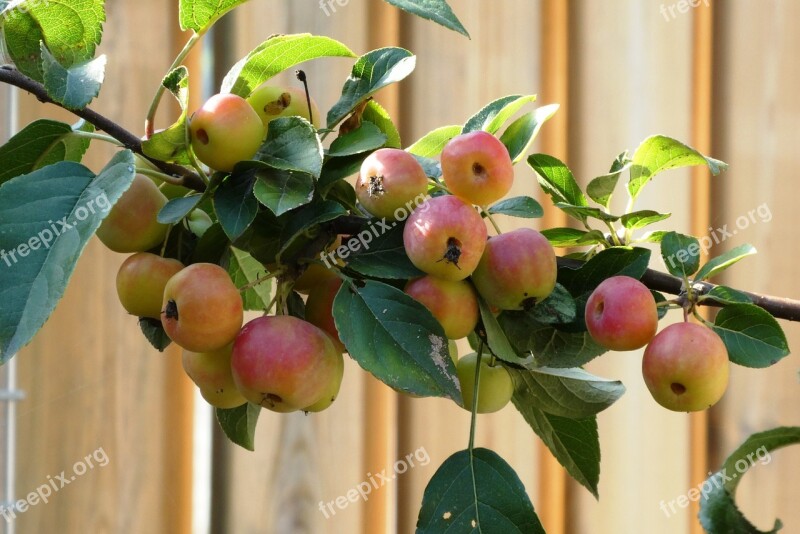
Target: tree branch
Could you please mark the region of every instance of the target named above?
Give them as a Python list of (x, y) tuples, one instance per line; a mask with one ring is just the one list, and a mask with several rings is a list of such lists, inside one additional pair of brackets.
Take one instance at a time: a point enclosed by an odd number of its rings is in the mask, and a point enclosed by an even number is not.
[(199, 175), (182, 166), (168, 163), (148, 157), (143, 153), (141, 140), (132, 133), (110, 119), (88, 108), (77, 110), (65, 108), (49, 96), (43, 85), (28, 77), (12, 67), (0, 66), (0, 81), (17, 87), (31, 93), (41, 102), (55, 105), (63, 108), (94, 125), (99, 130), (104, 131), (121, 143), (127, 148), (151, 162), (166, 174), (180, 179), (185, 187), (202, 192), (207, 187)]

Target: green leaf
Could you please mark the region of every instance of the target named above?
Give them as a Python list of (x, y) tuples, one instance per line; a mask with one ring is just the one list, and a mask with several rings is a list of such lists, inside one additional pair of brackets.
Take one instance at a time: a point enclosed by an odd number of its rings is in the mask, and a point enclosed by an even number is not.
[(204, 196), (200, 194), (193, 194), (186, 197), (181, 197), (170, 200), (167, 203), (159, 212), (157, 218), (158, 222), (162, 224), (175, 224), (183, 219), (196, 208)]
[[(752, 435), (726, 459), (721, 470), (713, 474), (701, 485), (700, 514), (700, 521), (706, 531), (712, 533), (757, 534), (762, 532), (752, 525), (735, 505), (735, 496), (738, 485), (746, 472), (758, 462), (762, 465), (768, 465), (772, 460), (770, 453), (775, 450), (786, 446), (800, 443), (800, 427), (780, 427)], [(776, 520), (772, 530), (765, 534), (772, 534), (783, 528), (780, 520)]]
[(531, 367), (525, 370), (509, 368), (515, 385), (515, 394), (533, 404), (544, 412), (562, 417), (581, 419), (593, 416), (609, 407), (624, 394), (625, 388), (621, 382), (597, 377), (579, 368), (562, 369), (542, 367)]
[(621, 175), (630, 168), (630, 161), (627, 151), (619, 155), (612, 166), (608, 174), (595, 178), (587, 185), (586, 192), (590, 198), (608, 210), (610, 206), (611, 198)]
[(254, 189), (255, 197), (265, 206), (277, 216), (309, 203), (313, 199), (314, 185), (313, 175), (304, 172), (276, 169), (261, 169), (256, 172), (257, 179)]
[(661, 240), (661, 255), (668, 270), (672, 275), (680, 277), (689, 277), (698, 270), (700, 259), (700, 246), (698, 240), (692, 236), (685, 235), (674, 232), (669, 232), (664, 234)]
[(235, 246), (251, 253), (253, 257), (266, 266), (275, 262), (283, 241), (286, 220), (275, 216), (272, 212), (264, 210), (259, 212), (255, 219), (242, 236), (235, 241)]
[(647, 270), (651, 252), (647, 249), (641, 248), (614, 247), (600, 252), (578, 269), (563, 268), (559, 269), (558, 280), (563, 285), (574, 295), (580, 295), (593, 290), (604, 280), (613, 276), (622, 275), (640, 279)]
[(556, 158), (545, 154), (534, 154), (527, 159), (528, 163), (538, 175), (538, 181), (544, 192), (551, 196), (554, 203), (562, 203), (577, 206), (587, 206), (588, 202), (569, 168), (562, 162)]
[(250, 451), (255, 451), (255, 433), (257, 421), (261, 411), (261, 407), (248, 402), (236, 408), (230, 409), (222, 409), (218, 408), (215, 410), (218, 423), (223, 431), (230, 441)]
[(281, 248), (281, 253), (289, 249), (296, 244), (296, 241), (309, 235), (316, 235), (311, 230), (320, 225), (334, 220), (348, 213), (339, 203), (332, 201), (316, 201), (298, 209), (290, 214), (283, 233), (286, 237), (283, 241)]
[(73, 131), (80, 130), (90, 132), (94, 130), (90, 124), (82, 121), (71, 127), (67, 124), (52, 120), (40, 119), (29, 124), (0, 148), (0, 185), (12, 178), (44, 167), (62, 161), (80, 161), (90, 144), (89, 140), (70, 135)]
[[(97, 176), (85, 167), (73, 162), (61, 162), (8, 181), (0, 187), (0, 220), (4, 221), (0, 229), (0, 295), (3, 305), (0, 309), (0, 362), (5, 362), (29, 342), (46, 321), (61, 298), (83, 249), (112, 206), (129, 187), (135, 175), (135, 163), (133, 153), (121, 150)], [(36, 199), (22, 204), (19, 199)]]
[(573, 322), (576, 318), (577, 313), (575, 300), (566, 288), (560, 284), (556, 284), (555, 288), (546, 299), (537, 303), (531, 310), (523, 312), (503, 312), (506, 313), (528, 313), (534, 321), (543, 324), (567, 324)]
[(246, 3), (247, 0), (180, 0), (179, 5), (179, 18), (180, 26), (183, 31), (191, 30), (197, 33), (203, 33), (219, 19), (232, 9), (242, 4)]
[(587, 332), (565, 332), (557, 329), (550, 325), (541, 323), (535, 320), (533, 315), (529, 313), (512, 313), (504, 312), (499, 316), (498, 320), (503, 330), (514, 347), (520, 352), (532, 352), (536, 365), (559, 368), (569, 368), (581, 366), (608, 351), (595, 342)]
[(668, 300), (662, 293), (652, 290), (650, 290), (651, 294), (652, 294), (657, 305), (657, 316), (659, 321), (664, 318), (669, 310), (667, 306), (660, 306), (658, 305)]
[(648, 243), (652, 243), (661, 244), (665, 235), (670, 232), (664, 231), (655, 231), (647, 233), (638, 239), (639, 242)]
[(386, 110), (379, 104), (372, 99), (367, 105), (362, 116), (362, 120), (375, 124), (379, 129), (386, 136), (387, 140), (384, 145), (389, 148), (401, 148), (402, 144), (400, 134), (397, 128)]
[(158, 319), (142, 317), (138, 321), (142, 333), (151, 345), (160, 352), (163, 352), (172, 342), (171, 340), (165, 331), (160, 320)]
[(439, 156), (448, 142), (452, 139), (460, 134), (462, 127), (457, 125), (451, 125), (438, 128), (428, 133), (405, 150), (417, 156), (432, 158)]
[(520, 357), (517, 353), (500, 324), (483, 298), (478, 297), (482, 325), (485, 332), (487, 346), (496, 357), (506, 362), (519, 365), (525, 362), (525, 359)]
[(425, 274), (415, 267), (406, 254), (403, 238), (403, 227), (394, 223), (389, 223), (385, 221), (374, 220), (361, 231), (347, 242), (353, 244), (347, 250), (355, 253), (339, 259), (347, 260), (347, 268), (364, 276), (382, 279), (405, 280), (422, 276)]
[(584, 222), (591, 217), (606, 222), (614, 222), (620, 219), (620, 217), (608, 213), (604, 210), (596, 207), (581, 206), (557, 202), (553, 205), (563, 211), (568, 215), (580, 221)]
[(334, 140), (331, 145), (327, 155), (330, 157), (338, 157), (349, 156), (373, 151), (384, 146), (387, 141), (387, 136), (374, 124), (368, 121), (363, 121), (360, 127)]
[(536, 406), (535, 398), (529, 396), (526, 388), (515, 389), (512, 401), (526, 421), (560, 463), (574, 479), (585, 487), (597, 498), (600, 468), (600, 448), (596, 417), (577, 420), (546, 413)]
[(700, 281), (713, 278), (729, 267), (748, 256), (757, 254), (756, 248), (749, 244), (744, 244), (708, 261), (699, 271), (695, 277), (695, 281)]
[(714, 176), (727, 169), (727, 164), (721, 161), (706, 157), (694, 149), (674, 139), (663, 136), (654, 136), (644, 140), (633, 155), (628, 191), (633, 199), (637, 198), (642, 188), (654, 177), (661, 172), (670, 169), (691, 166), (706, 165)]
[(338, 182), (358, 173), (364, 160), (368, 157), (368, 153), (361, 153), (350, 156), (333, 158), (327, 158), (324, 163), (320, 177), (317, 184), (317, 189), (325, 194), (332, 187)]
[[(231, 252), (228, 271), (236, 287), (242, 287), (255, 282), (267, 274), (265, 266), (252, 257), (249, 253), (236, 248), (231, 248)], [(245, 310), (250, 311), (264, 311), (271, 301), (271, 281), (264, 281), (242, 292), (242, 296)]]
[(417, 524), (416, 534), (464, 533), (468, 532), (546, 534), (517, 474), (499, 455), (489, 449), (477, 448), (472, 451), (466, 450), (458, 452), (448, 458), (437, 471), (426, 487)]
[(44, 81), (42, 50), (42, 42), (58, 64), (68, 68), (87, 62), (94, 58), (96, 49), (101, 40), (105, 17), (104, 0), (57, 0), (35, 1), (29, 0), (4, 14), (3, 31), (7, 49), (17, 68), (23, 73), (40, 82)]
[(214, 194), (213, 204), (216, 215), (226, 235), (232, 240), (238, 239), (254, 221), (258, 212), (259, 204), (253, 193), (255, 182), (255, 170), (241, 174), (233, 174), (220, 184)]
[(177, 100), (182, 111), (178, 120), (166, 130), (156, 133), (149, 139), (143, 141), (142, 148), (145, 155), (158, 160), (184, 165), (190, 165), (191, 161), (188, 151), (188, 131), (189, 77), (188, 69), (184, 66), (180, 66), (172, 71), (163, 79), (162, 84)]
[(445, 0), (385, 0), (390, 4), (419, 17), (432, 21), (444, 27), (457, 32), (469, 38), (469, 34)]
[(662, 214), (651, 210), (643, 210), (626, 214), (621, 217), (620, 221), (624, 227), (630, 230), (636, 230), (667, 219), (671, 217), (671, 213)]
[(505, 97), (495, 100), (483, 108), (469, 119), (465, 124), (461, 133), (466, 133), (483, 130), (494, 135), (512, 117), (526, 104), (536, 101), (536, 95), (510, 95)]
[(406, 77), (414, 70), (416, 63), (416, 57), (409, 51), (401, 48), (389, 47), (371, 51), (358, 59), (344, 85), (340, 99), (329, 112), (327, 118), (327, 128), (333, 128), (347, 116), (355, 110), (358, 105), (384, 87), (400, 81)]
[(561, 228), (551, 228), (540, 231), (554, 247), (575, 247), (607, 243), (605, 236), (601, 231), (597, 230), (588, 231), (565, 227)]
[(715, 286), (701, 298), (705, 299), (709, 299), (722, 304), (734, 304), (743, 303), (748, 304), (752, 303), (751, 298), (746, 294), (734, 289), (724, 286)]
[(315, 129), (308, 121), (300, 117), (282, 117), (271, 121), (266, 140), (253, 159), (265, 163), (271, 168), (289, 171), (297, 171), (319, 178), (322, 169), (323, 157), (323, 148)]
[(49, 96), (64, 107), (71, 110), (79, 110), (85, 108), (99, 93), (105, 76), (106, 56), (102, 55), (93, 60), (66, 68), (60, 64), (50, 53), (43, 44), (42, 49), (44, 86)]
[(525, 154), (530, 146), (536, 138), (544, 122), (554, 116), (559, 107), (557, 103), (539, 108), (532, 112), (527, 113), (512, 123), (504, 132), (500, 138), (507, 148), (514, 164), (518, 163)]
[(789, 348), (784, 332), (773, 316), (758, 306), (751, 304), (736, 304), (727, 306), (718, 313), (712, 328), (722, 339), (727, 349), (729, 358), (732, 362), (746, 367), (763, 368), (773, 365), (789, 354)]
[(221, 92), (235, 94), (246, 98), (262, 83), (283, 71), (300, 63), (322, 57), (355, 57), (354, 53), (342, 43), (327, 37), (304, 34), (282, 35), (272, 37), (257, 47), (235, 65), (227, 74), (222, 83)]
[(544, 216), (544, 211), (541, 205), (533, 198), (525, 196), (520, 196), (507, 199), (499, 202), (492, 206), (488, 210), (490, 214), (501, 214), (521, 218), (538, 218)]
[(406, 392), (423, 396), (436, 396), (449, 398), (460, 405), (462, 401), (459, 383), (453, 362), (448, 352), (448, 343), (441, 326), (427, 308), (400, 290), (385, 284), (367, 280), (361, 288), (349, 283), (343, 284), (334, 301), (333, 313), (337, 330), (350, 355), (363, 368), (391, 387)]

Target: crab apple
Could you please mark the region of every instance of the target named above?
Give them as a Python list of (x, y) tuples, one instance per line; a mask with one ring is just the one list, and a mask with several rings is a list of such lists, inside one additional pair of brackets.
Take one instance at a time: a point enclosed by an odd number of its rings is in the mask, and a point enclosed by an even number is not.
[(172, 277), (185, 267), (179, 260), (164, 258), (154, 254), (143, 252), (132, 255), (123, 262), (116, 276), (116, 286), (119, 299), (124, 309), (129, 313), (138, 317), (148, 317), (158, 319), (161, 315), (164, 290), (167, 283)]
[(335, 297), (342, 285), (342, 280), (337, 276), (324, 280), (310, 290), (307, 298), (305, 312), (305, 319), (309, 322), (327, 333), (331, 338), (339, 351), (343, 352), (345, 348), (339, 337), (338, 331), (335, 325), (333, 314), (333, 304)]
[(337, 364), (336, 371), (329, 381), (327, 389), (321, 399), (313, 404), (304, 408), (303, 411), (308, 412), (317, 413), (325, 410), (332, 405), (338, 396), (340, 390), (344, 372), (344, 359), (342, 353), (340, 352), (336, 362)]
[(240, 392), (251, 402), (276, 412), (290, 412), (310, 407), (321, 401), (331, 391), (331, 382), (339, 379), (341, 354), (327, 334), (312, 324), (291, 316), (268, 316), (255, 319), (243, 327), (234, 344), (231, 364), (235, 383)]
[(425, 195), (428, 185), (428, 178), (423, 168), (413, 155), (403, 150), (390, 148), (383, 148), (374, 152), (364, 160), (355, 187), (358, 200), (370, 214), (376, 217), (391, 220), (399, 219), (397, 212), (405, 214)]
[(232, 343), (217, 350), (203, 353), (197, 353), (184, 350), (182, 357), (182, 364), (185, 371), (190, 378), (198, 387), (203, 398), (212, 406), (223, 409), (231, 409), (242, 405), (247, 401), (238, 390), (234, 384), (231, 368)]
[(200, 209), (194, 209), (189, 215), (186, 220), (190, 231), (200, 239), (205, 233), (213, 224), (211, 217), (204, 211)]
[(495, 202), (505, 196), (510, 190), (513, 184), (514, 176), (513, 164), (508, 151), (504, 144), (489, 132), (476, 131), (456, 136), (446, 145), (441, 155), (442, 178), (452, 194), (470, 203), (485, 206)]
[(474, 208), (451, 194), (428, 199), (419, 205), (410, 216), (404, 229), (404, 246), (409, 259), (419, 269), (438, 278), (453, 281), (463, 280), (472, 274), (480, 259), (485, 247), (488, 234), (484, 221)]
[(524, 228), (489, 238), (479, 263), (472, 276), (472, 280), (478, 292), (489, 305), (500, 310), (516, 310), (527, 309), (548, 296), (555, 287), (557, 275), (557, 267), (555, 251), (546, 238), (536, 230)]
[(317, 263), (311, 263), (308, 266), (297, 279), (293, 287), (294, 290), (307, 295), (312, 288), (328, 280), (337, 278), (336, 274), (329, 268)]
[(429, 309), (433, 315), (442, 326), (446, 337), (450, 339), (460, 339), (470, 334), (476, 327), (479, 316), (479, 310), (476, 292), (470, 283), (466, 281), (450, 281), (437, 278), (429, 275), (408, 282), (405, 288), (406, 293)]
[(710, 407), (720, 400), (727, 387), (729, 375), (729, 361), (726, 348), (721, 338), (709, 328), (698, 324), (685, 322), (673, 324), (665, 328), (652, 339), (645, 350), (642, 365), (642, 369), (644, 380), (654, 399), (662, 406), (670, 410), (688, 412), (704, 410)]
[(251, 159), (257, 152), (265, 136), (265, 129), (258, 115), (245, 99), (233, 94), (217, 94), (206, 101), (202, 107), (194, 113), (190, 120), (190, 130), (192, 147), (198, 159), (213, 169), (228, 172), (240, 161)]
[(125, 253), (142, 252), (153, 248), (160, 244), (166, 237), (168, 226), (158, 223), (157, 216), (168, 200), (150, 179), (138, 174), (134, 179), (130, 187), (121, 197), (110, 211), (95, 233), (104, 245), (114, 252)]
[(218, 265), (207, 263), (198, 263), (189, 266), (179, 272), (168, 281), (164, 291), (161, 318), (162, 325), (170, 339), (183, 348), (195, 352), (207, 352), (216, 350), (232, 342), (238, 334), (243, 322), (243, 303), (240, 293), (225, 270)]
[(265, 129), (268, 129), (269, 122), (280, 117), (299, 116), (311, 122), (318, 129), (321, 115), (315, 101), (311, 98), (311, 113), (313, 117), (309, 116), (308, 100), (304, 90), (297, 88), (273, 86), (266, 82), (255, 89), (246, 100), (254, 109), (260, 118)]
[(601, 282), (590, 296), (585, 307), (585, 320), (589, 333), (596, 342), (607, 349), (619, 351), (635, 350), (646, 345), (656, 333), (658, 325), (658, 314), (655, 300), (649, 289), (639, 281), (627, 276), (614, 276)]
[[(497, 412), (508, 404), (512, 397), (514, 390), (513, 381), (509, 372), (501, 365), (489, 366), (489, 356), (481, 357), (480, 383), (478, 389), (477, 413), (490, 413)], [(478, 353), (471, 353), (458, 360), (457, 367), (457, 373), (461, 388), (464, 408), (471, 412), (474, 397), (475, 373), (478, 360)]]

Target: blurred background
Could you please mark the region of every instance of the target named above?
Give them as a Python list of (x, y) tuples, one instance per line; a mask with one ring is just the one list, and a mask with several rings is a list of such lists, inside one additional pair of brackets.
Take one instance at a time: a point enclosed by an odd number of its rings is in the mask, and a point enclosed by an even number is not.
[[(418, 54), (417, 71), (398, 87), (377, 95), (399, 124), (405, 147), (434, 127), (461, 123), (489, 101), (510, 94), (539, 94), (538, 104), (561, 103), (557, 117), (545, 125), (534, 149), (565, 159), (581, 183), (606, 172), (616, 155), (656, 133), (672, 136), (730, 164), (730, 171), (711, 180), (705, 170), (668, 172), (650, 185), (636, 207), (674, 213), (666, 227), (702, 237), (725, 225), (737, 233), (710, 250), (711, 256), (748, 241), (760, 251), (724, 276), (724, 283), (751, 291), (800, 298), (800, 269), (795, 257), (800, 104), (800, 3), (792, 0), (514, 0), (451, 3), (473, 39), (399, 13), (380, 0), (253, 0), (224, 19), (191, 58), (195, 108), (237, 59), (275, 33), (311, 32), (339, 39), (359, 54), (380, 46), (403, 46)], [(50, 498), (0, 525), (8, 533), (404, 533), (413, 532), (425, 485), (446, 458), (467, 445), (470, 415), (446, 400), (402, 398), (348, 362), (341, 396), (329, 411), (312, 416), (262, 413), (253, 454), (226, 443), (181, 368), (179, 350), (154, 351), (116, 300), (114, 277), (124, 258), (91, 241), (61, 304), (34, 342), (0, 371), (1, 383), (25, 394), (17, 403), (0, 398), (0, 464), (6, 499), (19, 499), (91, 456), (94, 466)], [(519, 474), (549, 534), (699, 533), (694, 505), (668, 513), (661, 507), (699, 485), (750, 433), (799, 423), (800, 390), (796, 354), (767, 370), (734, 368), (726, 397), (707, 413), (692, 416), (665, 411), (654, 403), (641, 380), (640, 352), (610, 353), (589, 364), (590, 372), (625, 382), (627, 395), (599, 417), (602, 457), (599, 501), (569, 479), (513, 407), (479, 418), (477, 444), (495, 449)], [(189, 36), (177, 30), (177, 1), (117, 0), (107, 3), (108, 18), (101, 51), (109, 55), (106, 84), (93, 107), (141, 135), (146, 109), (159, 81)], [(752, 469), (739, 488), (738, 504), (758, 527), (768, 529), (777, 515), (788, 532), (800, 532), (800, 447), (778, 451)], [(72, 116), (0, 86), (0, 141), (39, 116), (74, 122)], [(326, 58), (304, 65), (314, 98), (327, 110), (338, 98), (352, 61)], [(325, 515), (319, 508), (413, 453), (416, 465), (362, 500)], [(514, 193), (542, 197), (532, 170), (520, 164)], [(112, 152), (93, 146), (89, 166), (98, 171)], [(177, 113), (165, 97), (156, 127), (166, 127)], [(566, 221), (549, 207), (540, 227), (564, 225)], [(792, 348), (800, 347), (800, 325), (784, 324)]]

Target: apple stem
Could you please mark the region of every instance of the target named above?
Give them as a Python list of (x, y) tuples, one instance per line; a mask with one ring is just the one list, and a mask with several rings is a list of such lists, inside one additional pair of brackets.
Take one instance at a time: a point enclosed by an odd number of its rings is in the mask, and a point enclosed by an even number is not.
[(306, 97), (309, 116), (309, 122), (313, 124), (314, 121), (309, 88), (308, 86), (306, 73), (302, 70), (296, 70), (295, 73), (297, 79), (303, 83)]
[(282, 270), (278, 270), (278, 271), (270, 273), (251, 282), (239, 288), (239, 293), (244, 292), (257, 286), (264, 282), (268, 281), (281, 275), (283, 272)]
[[(474, 445), (476, 430), (479, 387), (481, 361), (483, 353), (484, 343), (481, 337), (478, 342), (477, 353), (477, 360), (473, 390), (473, 397), (471, 409), (471, 419), (469, 441), (468, 447), (470, 462), (470, 468), (473, 481), (473, 498), (477, 504), (478, 501), (474, 463)], [(476, 509), (476, 516), (475, 520), (480, 523), (477, 506)]]

